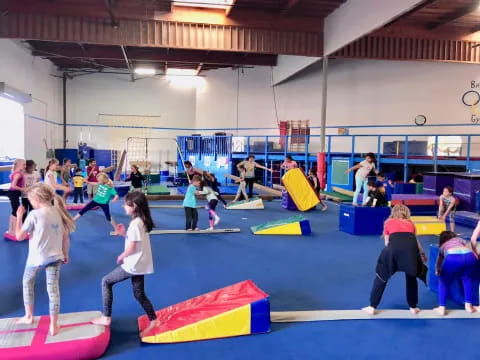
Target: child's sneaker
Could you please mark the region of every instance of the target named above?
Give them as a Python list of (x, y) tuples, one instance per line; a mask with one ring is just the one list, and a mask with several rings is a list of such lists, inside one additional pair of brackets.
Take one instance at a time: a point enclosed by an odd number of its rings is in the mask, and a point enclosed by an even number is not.
[(219, 216), (215, 216), (214, 221), (214, 225), (218, 225), (218, 224), (220, 221), (220, 217)]
[(212, 227), (210, 227), (205, 230), (209, 231), (213, 231), (215, 229)]

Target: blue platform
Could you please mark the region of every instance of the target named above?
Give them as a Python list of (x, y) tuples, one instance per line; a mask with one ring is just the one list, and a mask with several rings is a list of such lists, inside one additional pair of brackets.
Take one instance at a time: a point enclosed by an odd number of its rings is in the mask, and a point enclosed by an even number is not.
[(339, 230), (355, 235), (379, 235), (383, 233), (383, 222), (390, 216), (391, 210), (389, 207), (371, 207), (355, 206), (348, 204), (341, 204), (339, 212)]
[(480, 220), (480, 216), (476, 213), (471, 212), (467, 211), (457, 211), (455, 214), (455, 224), (462, 225), (471, 228), (475, 228)]

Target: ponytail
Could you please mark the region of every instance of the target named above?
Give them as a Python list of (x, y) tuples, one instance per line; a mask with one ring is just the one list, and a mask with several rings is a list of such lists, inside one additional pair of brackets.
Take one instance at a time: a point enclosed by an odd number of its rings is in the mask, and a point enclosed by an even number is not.
[(65, 230), (69, 233), (75, 231), (75, 224), (72, 217), (71, 216), (68, 212), (65, 207), (64, 201), (63, 200), (59, 195), (55, 194), (53, 198), (54, 207), (57, 209), (62, 219), (62, 222)]

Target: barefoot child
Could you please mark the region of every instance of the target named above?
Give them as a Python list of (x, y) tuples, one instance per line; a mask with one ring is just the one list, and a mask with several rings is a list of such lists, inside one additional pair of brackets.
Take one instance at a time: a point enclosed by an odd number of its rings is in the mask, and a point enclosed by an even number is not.
[(155, 311), (150, 301), (145, 294), (144, 287), (144, 275), (153, 273), (153, 262), (149, 234), (154, 225), (146, 197), (142, 192), (131, 192), (126, 195), (124, 207), (126, 213), (132, 219), (126, 232), (124, 227), (121, 223), (117, 227), (117, 234), (120, 236), (125, 236), (125, 249), (117, 258), (117, 263), (120, 265), (102, 279), (103, 316), (92, 320), (92, 323), (100, 325), (109, 326), (111, 322), (112, 307), (113, 299), (113, 285), (131, 278), (134, 296), (144, 310), (151, 322), (149, 326), (142, 333), (142, 335), (159, 325)]
[(32, 186), (40, 181), (40, 176), (36, 170), (36, 163), (32, 160), (26, 160), (26, 166), (24, 176), (24, 180), (25, 190), (22, 194), (22, 205), (26, 211), (24, 215), (23, 221), (25, 221), (26, 216), (33, 208), (28, 198), (28, 191)]
[(451, 223), (450, 224), (450, 229), (453, 233), (455, 228), (455, 223), (454, 219), (456, 210), (456, 199), (453, 195), (453, 188), (450, 186), (446, 186), (443, 190), (443, 192), (439, 199), (439, 205), (438, 216), (439, 220)]
[(478, 286), (476, 290), (472, 288), (472, 280), (471, 276), (474, 266), (477, 261), (476, 257), (464, 240), (460, 238), (454, 233), (450, 231), (444, 231), (440, 234), (439, 241), (439, 255), (436, 262), (435, 274), (439, 277), (438, 290), (439, 306), (433, 310), (442, 316), (446, 314), (446, 300), (449, 286), (456, 278), (461, 278), (463, 284), (465, 304), (465, 310), (470, 313), (475, 311), (472, 305), (473, 301), (473, 291), (478, 292)]
[(315, 169), (309, 169), (307, 178), (314, 189), (317, 195), (319, 195), (320, 204), (322, 208), (322, 212), (327, 210), (327, 206), (324, 201), (320, 198), (320, 182), (314, 170)]
[(12, 210), (10, 215), (9, 222), (8, 234), (16, 238), (16, 231), (15, 231), (17, 219), (17, 210), (20, 205), (20, 200), (22, 193), (25, 189), (24, 184), (24, 174), (26, 163), (24, 159), (16, 159), (13, 164), (12, 171), (10, 175), (10, 180), (11, 184), (7, 193), (8, 198), (9, 198)]
[(59, 278), (61, 264), (67, 264), (69, 257), (69, 233), (75, 230), (74, 222), (64, 207), (63, 200), (47, 185), (39, 183), (32, 186), (28, 193), (29, 200), (34, 208), (28, 215), (22, 227), (22, 219), (25, 210), (22, 206), (18, 208), (16, 228), (19, 239), (24, 240), (29, 232), (29, 251), (23, 278), (23, 295), (25, 311), (25, 316), (16, 322), (20, 324), (32, 324), (33, 320), (35, 278), (40, 270), (44, 268), (46, 272), (47, 288), (49, 299), (50, 323), (49, 331), (50, 335), (55, 335), (59, 332), (58, 316), (60, 308)]
[(183, 206), (185, 210), (186, 224), (185, 228), (187, 231), (198, 230), (197, 224), (198, 222), (198, 215), (196, 197), (198, 193), (197, 189), (200, 185), (201, 179), (199, 175), (194, 175), (192, 178), (191, 183), (188, 187), (184, 197)]
[(234, 199), (231, 203), (236, 203), (239, 199), (242, 194), (245, 200), (246, 201), (250, 200), (246, 192), (246, 170), (244, 166), (242, 165), (238, 165), (237, 167), (239, 171), (239, 175), (240, 179), (235, 182), (239, 182), (239, 186), (236, 195)]
[(390, 218), (385, 221), (384, 228), (385, 247), (379, 257), (376, 266), (376, 275), (370, 297), (370, 306), (363, 308), (369, 315), (374, 315), (376, 309), (380, 302), (389, 278), (397, 272), (404, 272), (406, 279), (406, 291), (407, 301), (412, 315), (417, 313), (421, 310), (417, 307), (418, 301), (418, 290), (416, 276), (420, 277), (424, 281), (426, 281), (424, 270), (422, 262), (426, 262), (427, 260), (421, 245), (416, 238), (415, 233), (415, 226), (410, 219), (410, 210), (403, 204), (393, 206)]
[(119, 197), (114, 187), (112, 182), (105, 173), (100, 173), (97, 177), (99, 185), (95, 197), (78, 213), (77, 213), (73, 219), (75, 221), (79, 219), (83, 215), (90, 210), (96, 207), (101, 207), (105, 215), (106, 219), (110, 222), (114, 229), (114, 232), (116, 232), (116, 225), (115, 220), (111, 217), (110, 213), (109, 204), (111, 198), (113, 197), (112, 202), (117, 201)]
[(51, 159), (48, 164), (46, 168), (47, 170), (45, 176), (45, 180), (44, 182), (51, 187), (53, 191), (59, 190), (63, 191), (64, 196), (66, 193), (67, 195), (71, 192), (71, 188), (68, 186), (61, 185), (57, 183), (57, 170), (59, 163), (60, 162), (56, 159)]
[(201, 186), (202, 190), (197, 192), (200, 195), (205, 195), (208, 202), (208, 204), (206, 207), (209, 213), (209, 221), (210, 227), (206, 230), (214, 231), (214, 226), (218, 224), (221, 218), (216, 214), (215, 210), (218, 203), (217, 193), (211, 188), (206, 185), (206, 182), (202, 181)]

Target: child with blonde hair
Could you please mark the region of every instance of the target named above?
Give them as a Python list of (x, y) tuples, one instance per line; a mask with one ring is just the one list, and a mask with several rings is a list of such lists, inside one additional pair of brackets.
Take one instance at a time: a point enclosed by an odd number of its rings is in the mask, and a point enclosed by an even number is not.
[(65, 209), (63, 201), (48, 185), (39, 183), (32, 186), (28, 192), (28, 197), (34, 209), (28, 215), (22, 226), (22, 217), (26, 209), (21, 205), (17, 211), (16, 231), (19, 240), (24, 240), (30, 233), (29, 251), (23, 278), (23, 295), (25, 311), (25, 316), (16, 321), (20, 324), (32, 324), (33, 320), (34, 298), (34, 291), (35, 279), (41, 269), (46, 268), (47, 290), (49, 298), (50, 322), (49, 332), (52, 336), (57, 334), (60, 328), (58, 321), (58, 316), (60, 309), (60, 299), (59, 286), (60, 266), (69, 262), (69, 233), (75, 230), (75, 226), (73, 220)]
[(115, 220), (111, 217), (110, 213), (109, 204), (110, 200), (113, 202), (117, 201), (119, 197), (114, 187), (113, 183), (105, 173), (99, 173), (97, 176), (98, 186), (97, 191), (93, 199), (78, 213), (77, 213), (73, 219), (75, 221), (79, 219), (83, 215), (87, 212), (96, 207), (101, 207), (105, 215), (106, 219), (110, 222), (114, 229), (114, 233), (116, 234), (116, 225)]
[(385, 221), (383, 234), (385, 239), (385, 247), (382, 251), (378, 259), (376, 267), (376, 275), (370, 297), (370, 306), (363, 308), (369, 315), (374, 315), (377, 307), (381, 300), (389, 278), (397, 272), (404, 272), (406, 279), (406, 292), (407, 300), (411, 313), (415, 315), (421, 310), (418, 307), (418, 287), (416, 278), (420, 277), (425, 283), (426, 279), (425, 267), (422, 262), (427, 262), (422, 246), (416, 238), (416, 233), (415, 226), (410, 219), (410, 210), (404, 205), (400, 204), (393, 207), (389, 218)]
[(237, 166), (239, 173), (239, 175), (240, 179), (236, 182), (239, 182), (239, 186), (235, 197), (232, 201), (231, 203), (235, 203), (239, 200), (241, 195), (243, 195), (244, 199), (248, 202), (249, 198), (246, 192), (246, 169), (243, 165), (239, 165)]
[(17, 210), (20, 205), (20, 201), (23, 191), (25, 191), (24, 182), (24, 174), (26, 163), (24, 159), (16, 159), (13, 164), (12, 168), (12, 172), (9, 177), (10, 177), (10, 186), (7, 195), (10, 201), (12, 210), (9, 220), (9, 226), (7, 234), (12, 237), (16, 238), (16, 234), (15, 229), (17, 218)]

